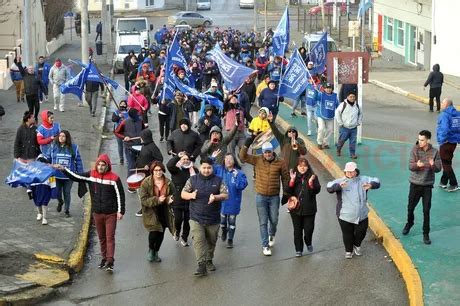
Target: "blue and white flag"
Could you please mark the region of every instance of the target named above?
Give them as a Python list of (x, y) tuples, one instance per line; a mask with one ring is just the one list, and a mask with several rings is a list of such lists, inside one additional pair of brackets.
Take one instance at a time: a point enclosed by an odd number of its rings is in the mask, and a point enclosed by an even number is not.
[(279, 95), (293, 99), (297, 99), (306, 89), (308, 83), (309, 77), (308, 73), (307, 68), (297, 49), (296, 49), (288, 64), (284, 75), (281, 81), (279, 89)]
[(272, 39), (273, 55), (276, 56), (280, 56), (284, 57), (285, 53), (288, 49), (290, 37), (290, 30), (289, 17), (288, 6), (286, 8), (283, 15), (275, 31)]
[(223, 102), (218, 99), (210, 95), (205, 94), (200, 92), (194, 88), (190, 87), (183, 83), (178, 80), (176, 76), (173, 76), (177, 89), (187, 96), (191, 96), (195, 97), (204, 101), (208, 101), (208, 103), (216, 107), (217, 108), (222, 109), (223, 107)]
[(208, 52), (212, 57), (212, 58), (217, 64), (221, 75), (224, 81), (225, 86), (229, 91), (233, 91), (238, 89), (251, 74), (257, 73), (257, 70), (255, 70), (240, 64), (224, 54), (217, 43), (216, 45), (212, 50)]
[(310, 51), (310, 59), (314, 64), (314, 73), (317, 74), (321, 74), (324, 72), (327, 58), (327, 32), (324, 32), (322, 36), (319, 40)]
[(70, 62), (73, 63), (77, 64), (83, 68), (88, 68), (89, 65), (89, 73), (87, 79), (87, 81), (92, 81), (102, 83), (106, 83), (110, 84), (113, 88), (117, 89), (119, 85), (117, 82), (103, 75), (92, 62), (88, 65), (78, 60), (73, 60), (69, 59)]
[(86, 80), (89, 73), (90, 69), (86, 68), (84, 68), (76, 76), (70, 79), (60, 86), (60, 89), (61, 93), (65, 94), (69, 94), (70, 93), (75, 95), (81, 100), (82, 100), (82, 96)]
[(357, 13), (358, 18), (362, 17), (368, 9), (372, 7), (372, 0), (361, 0), (358, 11), (358, 15)]
[(5, 183), (12, 187), (27, 187), (32, 184), (41, 183), (45, 182), (48, 178), (52, 176), (55, 170), (48, 164), (36, 161), (31, 162), (27, 163), (22, 162), (15, 159), (13, 165), (11, 172), (5, 180)]

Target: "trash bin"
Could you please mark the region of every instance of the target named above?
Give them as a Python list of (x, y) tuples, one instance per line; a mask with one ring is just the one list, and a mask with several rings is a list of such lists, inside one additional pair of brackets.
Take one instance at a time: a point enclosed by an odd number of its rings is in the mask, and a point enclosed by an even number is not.
[(103, 45), (102, 41), (97, 41), (96, 44), (96, 54), (98, 55), (102, 55), (103, 51)]

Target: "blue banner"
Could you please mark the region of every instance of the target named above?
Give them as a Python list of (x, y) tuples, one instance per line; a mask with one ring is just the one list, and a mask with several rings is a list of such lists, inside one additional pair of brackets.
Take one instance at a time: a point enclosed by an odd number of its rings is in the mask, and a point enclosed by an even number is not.
[(306, 89), (308, 83), (309, 77), (308, 73), (307, 68), (297, 49), (296, 49), (288, 64), (284, 75), (281, 81), (279, 89), (279, 95), (293, 99), (297, 99)]
[(192, 96), (202, 100), (204, 101), (208, 101), (208, 103), (220, 109), (224, 108), (223, 107), (223, 102), (218, 99), (210, 95), (205, 94), (200, 92), (194, 88), (188, 86), (184, 84), (177, 79), (177, 77), (173, 76), (175, 83), (176, 87), (184, 94), (188, 96)]
[(41, 183), (45, 182), (48, 178), (52, 176), (55, 170), (47, 164), (41, 162), (35, 161), (28, 163), (21, 162), (15, 159), (13, 165), (11, 172), (5, 180), (5, 183), (12, 187), (27, 187), (32, 184), (37, 183)]
[(89, 69), (88, 68), (84, 68), (80, 73), (76, 76), (65, 82), (64, 84), (60, 85), (60, 89), (61, 93), (66, 94), (73, 94), (77, 96), (81, 101), (82, 99), (83, 90), (89, 73)]
[(358, 15), (358, 18), (362, 17), (368, 9), (372, 7), (372, 0), (361, 0), (359, 7), (357, 17)]
[(326, 59), (327, 53), (327, 32), (324, 32), (322, 36), (319, 40), (310, 51), (310, 59), (314, 64), (314, 69), (313, 69), (315, 74), (321, 74), (324, 72), (327, 58)]
[(257, 70), (252, 69), (240, 64), (232, 59), (225, 55), (217, 44), (208, 54), (212, 55), (212, 59), (217, 63), (219, 70), (224, 81), (225, 86), (229, 91), (233, 91), (239, 88), (250, 75), (257, 72)]
[(288, 49), (290, 37), (290, 32), (289, 15), (288, 8), (287, 6), (275, 31), (273, 36), (272, 41), (273, 54), (276, 56), (280, 56), (284, 57), (285, 53)]
[[(87, 79), (87, 81), (92, 81), (102, 83), (106, 83), (110, 84), (113, 88), (117, 89), (119, 85), (117, 82), (103, 75), (92, 62), (89, 67), (90, 67), (89, 72)], [(83, 68), (88, 68), (88, 65), (78, 60), (69, 60), (70, 62), (75, 63), (79, 65)]]

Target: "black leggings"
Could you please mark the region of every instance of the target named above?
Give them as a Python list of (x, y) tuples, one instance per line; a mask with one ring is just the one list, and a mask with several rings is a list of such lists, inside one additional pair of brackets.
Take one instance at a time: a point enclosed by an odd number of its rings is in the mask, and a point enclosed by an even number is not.
[(148, 240), (149, 238), (149, 249), (154, 250), (152, 251), (158, 252), (160, 248), (164, 238), (164, 231), (162, 232), (155, 231), (151, 231), (150, 230)]
[[(190, 231), (189, 219), (190, 219), (189, 209), (181, 208), (173, 208), (173, 211), (175, 219), (175, 225), (176, 231), (175, 236), (179, 236), (181, 229), (182, 228), (183, 229), (182, 234), (181, 236), (185, 242), (186, 241), (187, 241)], [(183, 223), (183, 228), (182, 225)]]
[(296, 252), (303, 252), (304, 241), (307, 246), (312, 245), (312, 237), (314, 229), (315, 215), (311, 215), (301, 216), (294, 213), (290, 213), (292, 221), (294, 230), (294, 243)]
[(159, 122), (160, 136), (162, 138), (167, 139), (169, 135), (170, 130), (169, 125), (169, 115), (158, 115)]
[(352, 223), (339, 219), (339, 223), (341, 228), (346, 252), (353, 252), (353, 246), (359, 247), (364, 239), (365, 238), (368, 226), (368, 217), (367, 219), (362, 220), (357, 224)]
[(440, 100), (441, 92), (441, 87), (437, 87), (439, 88), (430, 88), (429, 93), (429, 106), (430, 110), (433, 110), (434, 102), (434, 100), (435, 98), (436, 102), (437, 111), (440, 111)]

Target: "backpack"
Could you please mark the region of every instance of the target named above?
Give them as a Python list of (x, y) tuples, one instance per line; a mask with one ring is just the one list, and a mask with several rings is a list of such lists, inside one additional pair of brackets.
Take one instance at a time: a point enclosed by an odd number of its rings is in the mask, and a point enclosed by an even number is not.
[[(341, 103), (344, 104), (344, 105), (340, 113), (340, 115), (342, 115), (348, 103), (347, 103), (344, 101)], [(358, 117), (360, 116), (360, 112), (361, 112), (359, 105), (357, 101), (355, 101), (355, 103), (358, 109)]]

